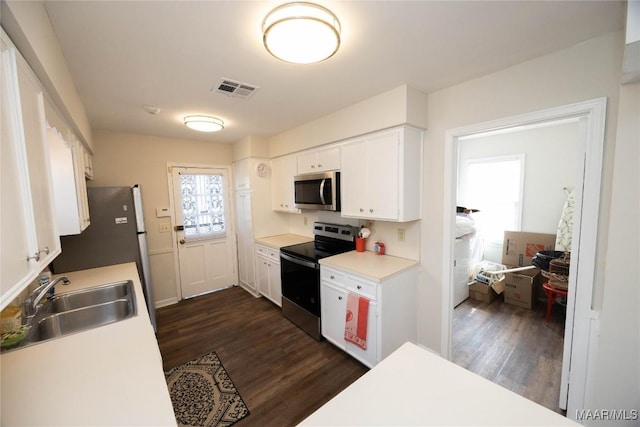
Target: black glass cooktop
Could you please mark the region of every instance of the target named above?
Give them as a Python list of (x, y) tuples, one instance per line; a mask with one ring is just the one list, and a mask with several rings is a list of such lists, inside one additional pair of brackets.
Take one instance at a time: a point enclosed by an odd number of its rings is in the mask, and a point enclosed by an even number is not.
[(341, 253), (350, 251), (355, 249), (355, 243), (342, 241), (340, 242), (333, 242), (323, 241), (316, 237), (315, 241), (283, 247), (280, 249), (283, 253), (307, 260), (316, 262), (320, 259)]
[(287, 246), (280, 249), (282, 253), (307, 261), (316, 262), (320, 259), (341, 253), (350, 251), (355, 249), (355, 244), (354, 237), (357, 230), (354, 226), (320, 222), (314, 222), (313, 234), (314, 232), (314, 241), (310, 242)]

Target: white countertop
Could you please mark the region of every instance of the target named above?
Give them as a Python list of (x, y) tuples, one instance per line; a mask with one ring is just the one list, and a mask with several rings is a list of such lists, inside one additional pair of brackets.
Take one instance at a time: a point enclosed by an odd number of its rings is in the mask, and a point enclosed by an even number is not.
[(407, 269), (418, 265), (418, 261), (387, 255), (379, 255), (374, 252), (368, 251), (363, 252), (352, 251), (321, 259), (319, 261), (322, 266), (337, 268), (355, 274), (379, 283)]
[(578, 426), (581, 425), (481, 377), (429, 351), (410, 343), (405, 344), (303, 421), (300, 426), (407, 426), (411, 425), (464, 426)]
[(301, 243), (309, 242), (315, 240), (311, 237), (307, 237), (294, 234), (281, 234), (283, 235), (268, 236), (255, 239), (255, 243), (265, 245), (279, 250), (281, 247), (293, 245)]
[(97, 285), (131, 279), (135, 284), (137, 303), (137, 316), (119, 322), (5, 353), (0, 356), (1, 372), (1, 424), (15, 426), (86, 426), (93, 425), (116, 426), (177, 426), (163, 372), (162, 361), (153, 329), (149, 319), (135, 263), (112, 266), (66, 273), (72, 283), (67, 286), (56, 285), (56, 294)]

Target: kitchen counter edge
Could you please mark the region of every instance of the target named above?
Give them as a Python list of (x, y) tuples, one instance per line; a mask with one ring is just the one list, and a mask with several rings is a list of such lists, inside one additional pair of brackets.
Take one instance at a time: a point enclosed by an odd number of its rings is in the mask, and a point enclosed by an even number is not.
[(137, 425), (176, 426), (176, 421), (164, 375), (161, 356), (147, 310), (135, 262), (66, 273), (72, 283), (67, 286), (56, 286), (56, 294), (124, 280), (132, 280), (136, 293), (137, 315), (129, 319), (13, 351), (1, 354), (2, 374), (1, 389), (2, 425), (109, 425), (114, 426)]
[(303, 243), (314, 241), (313, 237), (308, 237), (295, 234), (280, 234), (282, 235), (277, 235), (261, 237), (254, 239), (255, 243), (267, 246), (278, 250), (282, 247)]
[(355, 274), (378, 283), (386, 280), (411, 268), (417, 267), (419, 265), (418, 261), (387, 255), (379, 255), (374, 252), (368, 251), (362, 252), (350, 251), (348, 252), (324, 258), (319, 261), (322, 266), (339, 269), (349, 273)]

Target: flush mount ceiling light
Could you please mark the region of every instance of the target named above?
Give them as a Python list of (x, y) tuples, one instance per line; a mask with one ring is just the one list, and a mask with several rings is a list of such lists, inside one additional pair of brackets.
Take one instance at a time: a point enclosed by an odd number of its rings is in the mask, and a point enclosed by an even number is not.
[(216, 132), (222, 130), (224, 127), (224, 122), (220, 119), (215, 117), (198, 115), (193, 115), (184, 117), (184, 124), (191, 129), (203, 132)]
[(262, 25), (263, 35), (263, 41), (266, 48), (273, 56), (287, 62), (305, 64), (322, 61), (334, 55), (340, 44), (340, 24), (336, 16), (326, 8), (312, 3), (304, 2), (295, 2), (281, 5), (272, 10), (265, 18)]

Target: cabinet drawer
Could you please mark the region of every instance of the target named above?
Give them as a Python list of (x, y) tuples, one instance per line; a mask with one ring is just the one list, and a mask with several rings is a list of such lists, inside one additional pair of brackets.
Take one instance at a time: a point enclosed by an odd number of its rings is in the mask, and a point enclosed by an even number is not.
[(279, 250), (266, 246), (257, 244), (255, 245), (256, 251), (256, 255), (264, 257), (269, 259), (277, 263), (279, 263), (280, 259), (279, 260), (280, 256)]
[(325, 267), (321, 267), (321, 280), (329, 282), (346, 288), (345, 279), (345, 274), (335, 270), (330, 269)]
[(377, 285), (372, 282), (366, 281), (357, 277), (346, 275), (345, 280), (346, 287), (348, 291), (367, 297), (371, 300), (375, 300), (376, 298)]
[(358, 294), (366, 297), (371, 300), (376, 300), (377, 290), (377, 285), (374, 283), (339, 271), (324, 267), (321, 267), (321, 280), (336, 285), (345, 289), (346, 291)]

